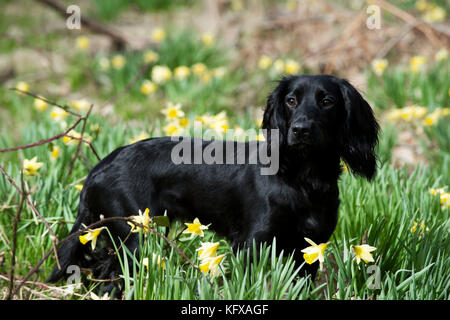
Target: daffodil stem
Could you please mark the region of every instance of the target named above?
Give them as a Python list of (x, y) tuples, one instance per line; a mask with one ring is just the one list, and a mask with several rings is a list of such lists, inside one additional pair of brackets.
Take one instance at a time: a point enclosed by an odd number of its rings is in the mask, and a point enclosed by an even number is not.
[[(186, 256), (186, 255), (173, 241), (169, 239), (163, 234), (154, 229), (150, 229), (151, 232), (161, 238), (176, 250), (178, 254), (182, 257), (196, 270), (201, 273), (203, 273), (202, 272), (198, 266), (190, 259)], [(207, 282), (213, 287), (215, 287), (214, 285), (208, 277), (206, 277)], [(217, 289), (217, 293), (224, 299), (224, 295), (216, 288)]]

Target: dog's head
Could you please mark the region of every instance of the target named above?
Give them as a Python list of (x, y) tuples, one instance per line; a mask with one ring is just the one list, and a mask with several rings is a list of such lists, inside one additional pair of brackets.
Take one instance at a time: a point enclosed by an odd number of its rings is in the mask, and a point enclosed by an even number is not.
[(268, 99), (263, 121), (263, 129), (279, 129), (280, 145), (292, 149), (298, 149), (305, 153), (314, 150), (329, 150), (333, 148), (348, 165), (354, 173), (364, 176), (369, 179), (373, 177), (376, 167), (376, 158), (374, 150), (378, 140), (379, 127), (374, 116), (371, 108), (354, 87), (345, 80), (327, 75), (303, 75), (283, 78)]

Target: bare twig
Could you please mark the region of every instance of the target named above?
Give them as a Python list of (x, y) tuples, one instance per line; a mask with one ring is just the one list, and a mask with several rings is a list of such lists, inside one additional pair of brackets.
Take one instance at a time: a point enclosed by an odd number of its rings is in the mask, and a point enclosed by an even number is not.
[[(75, 161), (78, 157), (79, 154), (81, 150), (81, 145), (82, 141), (80, 140), (78, 143), (76, 151), (72, 158), (71, 163), (68, 170), (68, 176), (70, 176), (72, 172), (75, 162)], [(92, 110), (93, 106), (94, 105), (91, 105), (86, 115), (84, 116), (82, 128), (80, 136), (83, 137), (85, 130), (87, 122), (87, 120)], [(94, 150), (94, 153), (96, 156), (98, 160), (100, 160), (96, 152)], [(90, 144), (89, 144), (90, 146), (92, 145)]]
[(388, 2), (384, 0), (374, 0), (372, 3), (379, 6), (383, 9), (387, 11), (401, 19), (407, 23), (414, 26), (417, 30), (421, 31), (434, 46), (438, 47), (442, 46), (441, 40), (435, 35), (434, 30), (430, 25), (419, 19), (415, 17), (407, 12)]
[(88, 145), (98, 160), (101, 159), (92, 144), (92, 143), (84, 139), (71, 136), (68, 133), (78, 125), (83, 120), (83, 127), (82, 132), (84, 133), (85, 128), (87, 120), (92, 110), (93, 106), (92, 104), (87, 114), (83, 116), (68, 109), (68, 107), (63, 106), (30, 92), (20, 90), (16, 88), (11, 88), (11, 89), (31, 96), (46, 102), (47, 103), (55, 106), (62, 109), (71, 114), (78, 117), (75, 123), (62, 133), (54, 136), (53, 137), (36, 142), (30, 144), (2, 149), (0, 149), (0, 152), (6, 152), (20, 150), (30, 148), (44, 144), (49, 143), (54, 140), (58, 139), (64, 136), (66, 136), (72, 139), (77, 140), (84, 143)]
[(407, 24), (400, 30), (400, 31), (397, 36), (396, 36), (392, 38), (384, 44), (384, 46), (376, 53), (375, 58), (377, 59), (381, 59), (385, 57), (389, 52), (392, 48), (393, 48), (406, 36), (411, 32), (411, 30), (415, 28), (415, 25)]
[(70, 110), (69, 107), (61, 105), (53, 101), (51, 101), (43, 97), (37, 95), (31, 92), (27, 91), (23, 91), (17, 88), (10, 88), (10, 90), (13, 90), (22, 93), (43, 101), (47, 103), (55, 106), (62, 109), (68, 113), (73, 115), (77, 117), (82, 117), (82, 115)]
[(22, 194), (20, 200), (19, 205), (13, 225), (13, 230), (12, 251), (11, 264), (9, 276), (10, 282), (9, 281), (7, 300), (12, 300), (12, 293), (14, 282), (15, 261), (17, 242), (17, 227), (20, 220), (23, 207), (27, 194), (24, 187), (23, 170), (21, 170), (21, 176)]
[(64, 135), (74, 140), (77, 140), (82, 142), (86, 144), (90, 147), (91, 151), (93, 152), (97, 159), (98, 160), (100, 161), (101, 159), (93, 146), (91, 142), (86, 140), (82, 138), (76, 137), (66, 134)]
[[(2, 149), (0, 149), (0, 152), (7, 152), (26, 149), (49, 143), (53, 141), (61, 138), (64, 136), (68, 136), (68, 133), (77, 126), (79, 122), (83, 120), (82, 116), (81, 118), (77, 119), (77, 121), (65, 131), (63, 133), (59, 134), (47, 139), (25, 145), (13, 147)], [(71, 137), (74, 139), (78, 139), (79, 138)]]
[(33, 212), (35, 214), (39, 217), (47, 228), (49, 232), (55, 239), (57, 238), (55, 234), (53, 232), (51, 228), (45, 219), (40, 213), (35, 206), (32, 201), (31, 198), (27, 192), (24, 193), (17, 185), (13, 179), (9, 176), (1, 165), (0, 166), (0, 172), (3, 172), (2, 173), (18, 192), (21, 196), (25, 197), (25, 199), (28, 205), (29, 205)]

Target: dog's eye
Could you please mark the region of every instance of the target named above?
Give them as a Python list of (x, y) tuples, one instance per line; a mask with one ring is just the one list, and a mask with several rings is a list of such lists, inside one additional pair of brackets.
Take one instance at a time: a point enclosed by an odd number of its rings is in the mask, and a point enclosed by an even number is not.
[(289, 107), (293, 108), (297, 105), (297, 101), (295, 97), (288, 97), (287, 96), (286, 103)]
[(321, 102), (322, 106), (326, 107), (330, 107), (330, 106), (334, 105), (334, 100), (331, 98), (324, 98)]

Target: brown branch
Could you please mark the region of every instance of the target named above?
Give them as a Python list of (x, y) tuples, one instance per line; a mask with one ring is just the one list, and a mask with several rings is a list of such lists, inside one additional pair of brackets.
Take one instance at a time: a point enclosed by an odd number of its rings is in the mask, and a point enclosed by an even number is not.
[[(4, 149), (0, 149), (0, 152), (7, 152), (25, 149), (35, 147), (44, 144), (49, 143), (54, 140), (61, 138), (64, 136), (68, 136), (67, 134), (78, 125), (79, 122), (83, 120), (82, 116), (68, 129), (64, 132), (47, 139), (25, 145), (8, 148)], [(77, 139), (74, 136), (73, 139)]]
[(82, 138), (76, 137), (66, 134), (64, 135), (74, 140), (77, 140), (82, 142), (88, 145), (96, 157), (99, 162), (101, 159), (98, 155), (96, 151), (91, 142), (86, 140)]
[(434, 30), (430, 25), (394, 5), (384, 0), (375, 0), (371, 2), (394, 15), (409, 24), (414, 26), (418, 30), (422, 32), (434, 46), (438, 47), (442, 46), (440, 39), (435, 35)]
[(20, 90), (16, 88), (11, 88), (11, 89), (31, 96), (46, 102), (50, 104), (60, 108), (73, 115), (78, 117), (75, 123), (65, 131), (63, 133), (53, 136), (53, 137), (36, 142), (30, 144), (2, 149), (0, 149), (0, 152), (6, 152), (20, 150), (30, 148), (44, 144), (49, 143), (54, 140), (58, 139), (64, 136), (70, 137), (71, 139), (78, 140), (84, 143), (88, 144), (91, 150), (99, 161), (101, 160), (91, 142), (83, 139), (78, 138), (68, 135), (69, 132), (77, 126), (79, 122), (83, 121), (83, 134), (85, 129), (87, 119), (89, 116), (93, 107), (92, 104), (87, 114), (83, 116), (68, 109), (68, 107), (63, 106), (30, 92)]
[[(128, 41), (121, 35), (109, 28), (99, 23), (91, 18), (86, 18), (85, 14), (81, 14), (80, 21), (82, 25), (87, 28), (96, 33), (105, 35), (112, 39), (114, 47), (118, 50), (123, 50), (128, 45)], [(53, 9), (64, 18), (67, 18), (66, 6), (60, 4), (54, 0), (34, 0)]]

